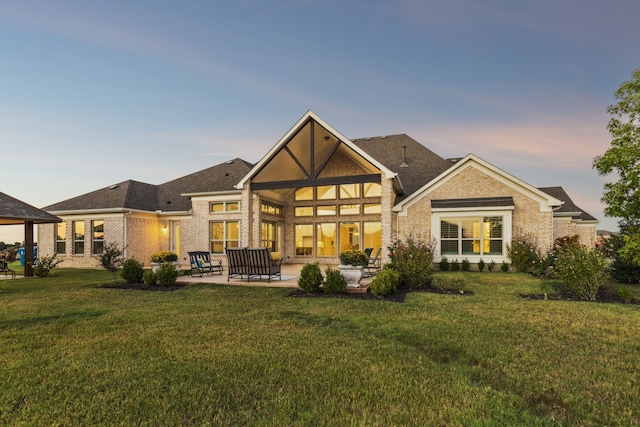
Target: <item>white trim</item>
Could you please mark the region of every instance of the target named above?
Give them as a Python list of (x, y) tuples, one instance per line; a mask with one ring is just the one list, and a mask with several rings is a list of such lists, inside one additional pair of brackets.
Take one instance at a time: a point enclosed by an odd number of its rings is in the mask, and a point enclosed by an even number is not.
[(338, 138), (339, 141), (344, 144), (373, 165), (384, 175), (386, 179), (398, 179), (398, 175), (387, 168), (374, 158), (365, 152), (326, 122), (310, 110), (300, 118), (288, 132), (284, 134), (282, 138), (263, 156), (236, 186), (237, 189), (243, 189), (245, 183), (253, 177), (265, 164), (269, 162), (282, 146), (288, 142), (291, 136), (301, 128), (310, 118), (322, 126), (328, 131)]
[(494, 206), (488, 206), (486, 207), (472, 207), (450, 208), (432, 208), (432, 212), (436, 213), (437, 212), (483, 212), (501, 210), (499, 211), (506, 210), (513, 210), (516, 208), (513, 206), (502, 206), (498, 207)]
[(468, 168), (473, 167), (518, 192), (524, 194), (540, 203), (540, 212), (552, 211), (554, 207), (562, 205), (563, 202), (547, 194), (514, 176), (496, 167), (472, 154), (468, 154), (465, 158), (461, 160), (415, 192), (407, 198), (395, 206), (394, 205), (393, 211), (407, 216), (407, 209), (431, 192), (443, 185), (454, 177)]

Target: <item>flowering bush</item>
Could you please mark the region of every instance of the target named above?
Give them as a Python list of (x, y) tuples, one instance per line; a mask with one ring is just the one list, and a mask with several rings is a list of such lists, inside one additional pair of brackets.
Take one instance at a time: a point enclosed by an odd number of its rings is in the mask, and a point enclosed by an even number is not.
[(579, 236), (575, 235), (571, 236), (567, 236), (556, 239), (551, 249), (545, 253), (538, 251), (532, 264), (533, 268), (533, 275), (540, 278), (549, 279), (556, 278), (555, 269), (555, 264), (559, 256), (567, 249), (573, 247), (580, 246), (579, 240)]
[(157, 263), (170, 262), (174, 262), (178, 260), (178, 256), (176, 253), (169, 251), (164, 250), (166, 251), (159, 251), (153, 254), (151, 258), (151, 261)]
[(351, 249), (350, 250), (346, 250), (340, 253), (339, 257), (342, 265), (362, 266), (366, 266), (368, 262), (368, 257), (363, 251)]
[(391, 267), (400, 273), (401, 279), (404, 284), (411, 287), (420, 287), (426, 285), (431, 277), (434, 269), (433, 263), (434, 253), (434, 244), (431, 242), (426, 242), (418, 238), (414, 239), (411, 236), (404, 241), (398, 239), (388, 247)]
[(533, 262), (537, 257), (537, 249), (536, 240), (534, 236), (530, 234), (525, 234), (516, 236), (512, 239), (511, 243), (507, 243), (507, 253), (515, 270), (519, 272), (526, 272), (529, 268), (533, 266)]
[(555, 271), (557, 278), (561, 280), (569, 289), (578, 295), (581, 299), (593, 301), (596, 299), (599, 288), (603, 285), (606, 275), (605, 271), (606, 267), (606, 260), (601, 251), (594, 249), (587, 249), (586, 247), (578, 245), (567, 246), (559, 255), (555, 263)]

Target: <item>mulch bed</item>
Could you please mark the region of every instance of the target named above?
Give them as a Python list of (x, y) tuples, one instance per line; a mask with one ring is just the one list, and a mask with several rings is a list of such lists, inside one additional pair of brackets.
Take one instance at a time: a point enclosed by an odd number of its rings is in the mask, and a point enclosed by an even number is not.
[(132, 290), (153, 291), (160, 291), (165, 292), (178, 290), (183, 288), (187, 285), (182, 284), (178, 284), (170, 286), (148, 286), (142, 283), (133, 284), (123, 283), (117, 283), (113, 284), (110, 284), (98, 286), (101, 288), (118, 289)]
[(293, 290), (287, 295), (288, 297), (305, 298), (332, 298), (349, 299), (372, 300), (398, 302), (403, 303), (407, 294), (411, 292), (417, 292), (470, 296), (474, 293), (470, 291), (461, 291), (438, 288), (431, 287), (415, 288), (402, 287), (394, 293), (384, 296), (379, 297), (374, 295), (369, 292), (365, 293), (351, 293), (329, 294), (322, 292), (310, 293), (300, 289)]

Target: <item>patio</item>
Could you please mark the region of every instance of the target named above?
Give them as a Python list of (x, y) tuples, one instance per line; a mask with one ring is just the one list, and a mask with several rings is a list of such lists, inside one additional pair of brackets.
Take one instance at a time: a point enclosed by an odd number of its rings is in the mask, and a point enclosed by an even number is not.
[[(202, 277), (186, 275), (177, 277), (176, 283), (182, 284), (205, 283), (210, 283), (225, 284), (241, 286), (254, 286), (277, 287), (298, 288), (297, 281), (301, 270), (304, 264), (283, 264), (281, 270), (282, 280), (277, 277), (268, 282), (266, 278), (247, 280), (246, 279), (232, 278), (227, 282), (227, 272), (226, 267), (222, 274), (209, 274)], [(361, 280), (359, 288), (348, 288), (346, 292), (353, 293), (366, 293), (373, 278), (374, 277), (365, 277)], [(323, 273), (327, 266), (321, 266)]]

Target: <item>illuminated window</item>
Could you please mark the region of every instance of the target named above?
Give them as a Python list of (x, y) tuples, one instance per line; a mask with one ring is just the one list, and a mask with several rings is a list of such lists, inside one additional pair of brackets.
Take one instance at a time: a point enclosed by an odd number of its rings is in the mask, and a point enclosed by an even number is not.
[(229, 212), (235, 212), (240, 210), (240, 202), (236, 201), (230, 202), (212, 202), (210, 205), (210, 213)]
[(317, 199), (320, 200), (332, 200), (336, 199), (336, 187), (335, 185), (331, 185), (329, 186), (318, 186), (317, 189)]
[(340, 186), (340, 198), (342, 199), (359, 198), (360, 196), (360, 184), (343, 184), (341, 185)]
[(273, 252), (279, 252), (278, 236), (279, 232), (278, 233), (279, 228), (277, 224), (273, 222), (265, 222), (267, 221), (261, 223), (261, 246), (269, 248)]
[(360, 224), (356, 222), (351, 222), (347, 223), (340, 223), (339, 240), (340, 252), (351, 249), (360, 249)]
[(336, 232), (337, 228), (335, 223), (318, 223), (316, 226), (316, 240), (317, 256), (336, 256)]
[(316, 215), (319, 216), (323, 216), (336, 215), (336, 206), (334, 205), (327, 205), (325, 206), (317, 206), (316, 209)]
[(73, 237), (73, 254), (80, 255), (84, 254), (85, 227), (84, 221), (73, 221), (72, 225)]
[(308, 206), (306, 207), (296, 207), (295, 210), (295, 216), (299, 217), (312, 216), (313, 216), (313, 208), (312, 206)]
[(57, 223), (56, 232), (56, 254), (66, 254), (66, 232), (67, 228), (66, 226), (66, 222)]
[(358, 204), (353, 204), (351, 205), (340, 205), (340, 215), (356, 215), (360, 214), (360, 205)]
[(366, 214), (381, 214), (381, 204), (379, 203), (369, 204), (365, 203), (363, 206), (363, 213)]
[(92, 254), (102, 254), (104, 251), (104, 220), (97, 220), (91, 222), (92, 230)]
[(313, 224), (296, 224), (295, 227), (295, 247), (296, 255), (309, 256), (313, 254)]
[(364, 196), (365, 198), (374, 197), (381, 197), (381, 184), (377, 183), (366, 183), (362, 186), (364, 187), (363, 193), (364, 191)]
[(313, 187), (306, 187), (298, 189), (295, 192), (295, 199), (296, 201), (307, 200), (313, 200)]
[(440, 219), (440, 250), (443, 255), (503, 255), (503, 217), (499, 216), (492, 216), (490, 217), (444, 217)]
[(262, 202), (261, 207), (262, 212), (268, 214), (273, 215), (282, 216), (282, 207), (278, 205), (273, 204), (266, 202)]
[(374, 250), (382, 247), (382, 231), (381, 222), (377, 221), (370, 222), (364, 222), (363, 225), (363, 248), (374, 248)]
[(211, 253), (218, 254), (224, 254), (226, 248), (235, 248), (239, 247), (240, 237), (240, 221), (213, 221), (211, 224), (210, 236), (211, 242)]

